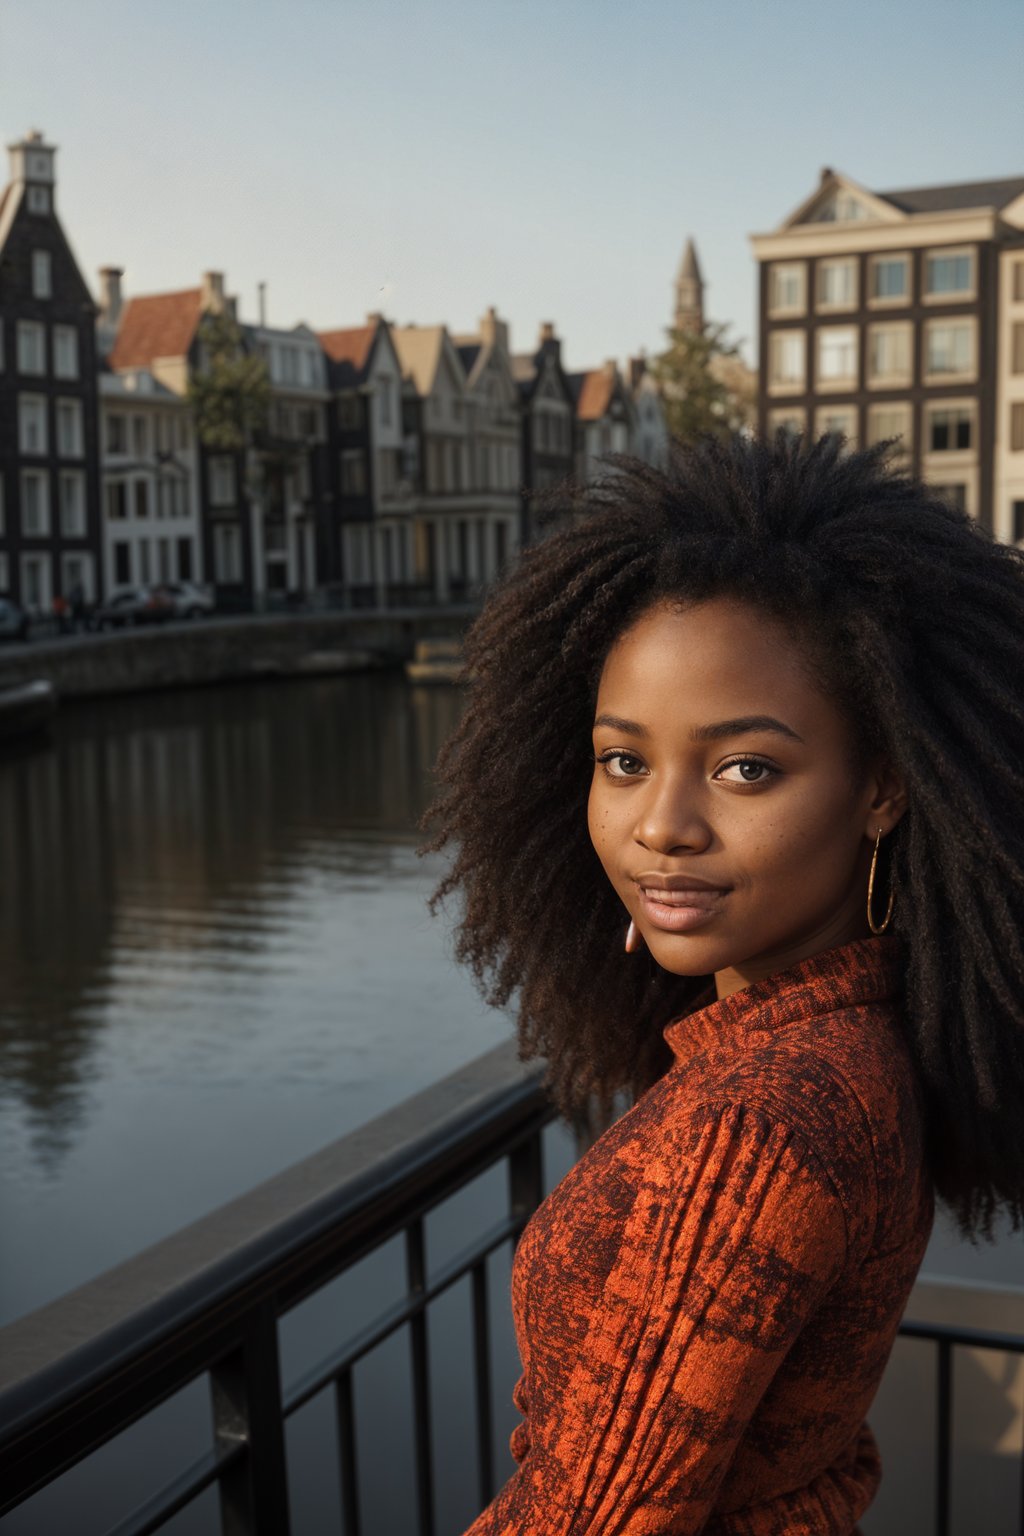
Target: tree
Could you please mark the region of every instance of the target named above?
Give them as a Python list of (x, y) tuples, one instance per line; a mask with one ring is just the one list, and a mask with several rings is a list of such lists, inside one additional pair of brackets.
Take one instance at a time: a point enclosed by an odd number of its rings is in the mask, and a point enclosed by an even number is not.
[(659, 390), (671, 434), (683, 442), (691, 442), (704, 433), (725, 436), (743, 427), (749, 419), (752, 397), (749, 373), (741, 359), (738, 346), (727, 340), (728, 325), (704, 322), (698, 327), (668, 328), (669, 347), (652, 361), (650, 369)]
[(192, 375), (188, 391), (199, 437), (206, 447), (227, 452), (240, 452), (250, 446), (254, 438), (266, 435), (270, 409), (270, 381), (266, 362), (261, 356), (245, 351), (241, 328), (228, 311), (204, 315), (199, 331), (203, 367)]

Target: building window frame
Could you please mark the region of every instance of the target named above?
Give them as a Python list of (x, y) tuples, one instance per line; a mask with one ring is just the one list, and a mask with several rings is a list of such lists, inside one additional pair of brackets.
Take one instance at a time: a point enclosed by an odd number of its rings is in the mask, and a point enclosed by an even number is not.
[(84, 457), (84, 416), (82, 400), (71, 397), (57, 397), (55, 404), (55, 431), (57, 455), (61, 458), (79, 459)]
[[(768, 273), (768, 316), (775, 317), (804, 315), (807, 311), (807, 261), (782, 261), (770, 263)], [(778, 290), (784, 274), (790, 279), (795, 279), (799, 295), (788, 301), (779, 297)]]
[(217, 507), (230, 507), (235, 505), (237, 494), (236, 467), (234, 458), (230, 455), (222, 454), (213, 456), (209, 459), (209, 489), (210, 505)]
[[(867, 328), (866, 341), (866, 384), (869, 389), (890, 389), (910, 387), (913, 382), (914, 349), (913, 338), (913, 321), (884, 321), (870, 323)], [(877, 371), (875, 353), (876, 342), (880, 341), (888, 335), (902, 337), (904, 342), (906, 365), (902, 371), (882, 372)]]
[[(52, 601), (52, 569), (50, 557), (46, 552), (32, 551), (21, 554), (21, 607), (32, 613), (45, 613), (49, 611)], [(28, 574), (33, 571), (38, 573), (36, 590), (30, 597), (29, 590), (35, 584), (35, 580)]]
[[(970, 244), (957, 246), (928, 247), (922, 253), (922, 302), (927, 305), (967, 302), (977, 298), (978, 266), (977, 246)], [(969, 264), (969, 281), (967, 286), (955, 289), (933, 290), (930, 286), (930, 263), (946, 260), (954, 261), (965, 257)]]
[[(976, 380), (978, 368), (978, 335), (977, 316), (944, 316), (926, 320), (922, 328), (923, 355), (922, 360), (922, 379), (927, 383), (954, 381), (960, 382)], [(966, 331), (969, 337), (969, 357), (967, 366), (963, 369), (940, 369), (930, 366), (931, 338), (941, 328), (958, 328)]]
[[(972, 460), (977, 454), (977, 402), (970, 398), (943, 398), (930, 400), (925, 403), (922, 427), (922, 454), (927, 457), (937, 456), (942, 464), (965, 457)], [(934, 419), (944, 413), (949, 413), (958, 417), (967, 417), (968, 439), (967, 445), (958, 445), (954, 442), (951, 446), (937, 447), (933, 445)], [(956, 434), (959, 423), (951, 429)]]
[(62, 538), (85, 538), (87, 534), (87, 522), (85, 484), (85, 477), (83, 471), (62, 469), (58, 476), (58, 493), (60, 530)]
[(1024, 401), (1010, 402), (1009, 410), (1008, 435), (1009, 452), (1024, 452)]
[[(859, 289), (859, 262), (856, 256), (820, 257), (815, 264), (815, 308), (817, 313), (835, 313), (852, 311), (858, 307)], [(827, 299), (821, 295), (827, 276), (835, 269), (841, 269), (849, 274), (849, 296), (841, 299)]]
[[(804, 393), (807, 387), (807, 332), (801, 328), (780, 328), (769, 333), (769, 394)], [(801, 359), (799, 373), (788, 374), (780, 370), (785, 347), (797, 344)]]
[[(892, 451), (901, 456), (909, 454), (913, 443), (913, 410), (910, 402), (905, 401), (875, 402), (867, 407), (867, 443), (873, 444), (895, 436), (903, 441)], [(895, 432), (882, 428), (878, 423), (885, 415), (892, 416), (900, 416), (905, 424), (902, 430)]]
[(49, 451), (49, 428), (46, 396), (19, 392), (18, 397), (18, 448), (21, 456), (46, 457)]
[(212, 531), (215, 581), (219, 585), (236, 585), (243, 581), (242, 534), (241, 522), (236, 521), (226, 521), (215, 524)]
[(52, 263), (51, 253), (47, 250), (33, 249), (31, 253), (31, 290), (33, 298), (47, 300), (53, 298)]
[[(856, 448), (858, 441), (858, 408), (855, 402), (843, 401), (816, 407), (814, 418), (814, 433), (816, 438), (831, 433), (839, 433), (846, 439), (845, 448), (850, 449)], [(846, 418), (847, 425), (840, 427), (826, 425), (828, 420), (838, 416)]]
[[(857, 387), (859, 364), (858, 348), (859, 342), (859, 331), (856, 325), (829, 326), (818, 327), (815, 334), (815, 392), (820, 393), (848, 392)], [(852, 347), (852, 366), (841, 374), (825, 375), (823, 363), (826, 348), (829, 344), (840, 345), (838, 338), (841, 334), (853, 340), (844, 344)]]
[(806, 432), (807, 424), (807, 418), (805, 409), (801, 407), (792, 407), (772, 410), (768, 413), (767, 422), (769, 433), (772, 437), (781, 426), (792, 436), (801, 435)]
[[(26, 539), (46, 538), (50, 536), (51, 523), (50, 508), (50, 478), (47, 470), (26, 469), (21, 471), (19, 520), (21, 536)], [(26, 515), (31, 502), (35, 526), (29, 528)], [(30, 486), (37, 488), (30, 493)]]
[[(884, 308), (907, 307), (913, 302), (913, 265), (910, 250), (876, 252), (869, 256), (867, 266), (867, 304), (869, 308)], [(876, 295), (876, 271), (884, 264), (893, 264), (898, 262), (902, 265), (905, 275), (905, 291), (899, 295)]]
[(19, 375), (30, 377), (45, 377), (47, 373), (46, 340), (46, 327), (43, 322), (30, 320), (17, 320), (16, 325), (16, 350), (17, 370)]
[(55, 378), (65, 380), (77, 380), (79, 376), (79, 362), (78, 331), (74, 326), (57, 324), (53, 328), (53, 369)]

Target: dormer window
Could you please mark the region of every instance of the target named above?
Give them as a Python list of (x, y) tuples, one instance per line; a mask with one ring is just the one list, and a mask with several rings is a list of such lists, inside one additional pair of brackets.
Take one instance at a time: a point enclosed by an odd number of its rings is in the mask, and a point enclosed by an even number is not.
[(861, 200), (847, 190), (838, 189), (820, 203), (810, 215), (808, 222), (832, 222), (841, 223), (859, 221), (869, 217), (868, 211)]

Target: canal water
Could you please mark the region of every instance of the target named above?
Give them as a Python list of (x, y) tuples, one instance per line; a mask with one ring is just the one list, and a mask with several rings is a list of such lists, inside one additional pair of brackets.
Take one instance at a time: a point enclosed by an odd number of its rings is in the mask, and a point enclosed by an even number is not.
[[(462, 705), (459, 690), (411, 688), (399, 672), (241, 686), (81, 703), (61, 712), (51, 744), (0, 757), (0, 956), (0, 1325), (42, 1304), (322, 1146), (509, 1035), (512, 1019), (483, 1005), (468, 977), (452, 963), (449, 922), (429, 916), (425, 900), (444, 867), (437, 857), (418, 858), (416, 823), (429, 798), (431, 766)], [(921, 1276), (1024, 1288), (1024, 1240), (1019, 1234), (976, 1249), (959, 1241), (940, 1216)], [(49, 1534), (61, 1525), (33, 1522), (25, 1511), (0, 1530)], [(507, 1274), (496, 1276), (495, 1309), (507, 1306)]]

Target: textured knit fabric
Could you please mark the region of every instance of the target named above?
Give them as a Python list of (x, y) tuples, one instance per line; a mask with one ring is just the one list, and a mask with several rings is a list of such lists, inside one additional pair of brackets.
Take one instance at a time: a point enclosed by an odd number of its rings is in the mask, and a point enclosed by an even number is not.
[(864, 1417), (879, 1385), (932, 1225), (935, 1195), (923, 1158), (922, 1100), (897, 1015), (901, 941), (885, 934), (833, 947), (719, 1001), (710, 988), (704, 1006), (665, 1027), (674, 1065), (585, 1154), (536, 1211), (516, 1248), (511, 1295), (523, 1372), (512, 1397), (524, 1418), (510, 1439), (518, 1469), (465, 1536), (852, 1536), (882, 1476), (877, 1444)]

